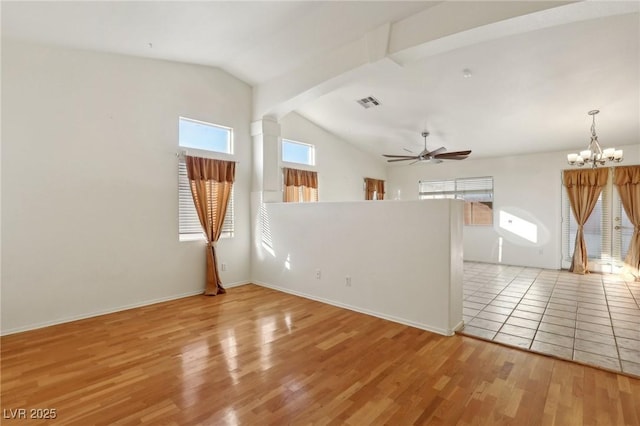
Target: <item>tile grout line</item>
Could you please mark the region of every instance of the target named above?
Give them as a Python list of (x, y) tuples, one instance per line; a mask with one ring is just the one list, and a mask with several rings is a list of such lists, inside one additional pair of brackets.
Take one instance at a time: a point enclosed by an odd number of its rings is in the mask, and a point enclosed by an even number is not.
[[(529, 292), (544, 271), (544, 269), (539, 269), (535, 277), (520, 277), (520, 274), (525, 270), (530, 268), (520, 268), (520, 271), (514, 274), (501, 279), (510, 279), (506, 285), (500, 284), (497, 285), (493, 284), (491, 290), (496, 290), (496, 286), (501, 289), (492, 297), (488, 303), (482, 303), (483, 307), (477, 311), (479, 313), (472, 317), (470, 321), (476, 318), (480, 318), (477, 315), (488, 307), (492, 302), (496, 301), (499, 296), (507, 296), (516, 298), (518, 300), (512, 308), (507, 308), (511, 310), (504, 321), (495, 321), (501, 324), (497, 331), (490, 330), (483, 327), (477, 327), (495, 334), (491, 340), (496, 342), (495, 338), (501, 331), (507, 323), (510, 318), (514, 318), (513, 313), (522, 302), (525, 297)], [(604, 278), (599, 278), (597, 282), (582, 282), (579, 280), (569, 280), (568, 283), (573, 289), (573, 297), (583, 293), (585, 284), (587, 287), (595, 285), (603, 292), (592, 293), (591, 291), (586, 292), (591, 296), (595, 294), (602, 294), (604, 297), (609, 321), (611, 325), (612, 333), (613, 331), (613, 323), (611, 313), (611, 308), (609, 304), (607, 289), (604, 283)], [(552, 302), (555, 302), (553, 297), (557, 290), (561, 288), (561, 273), (553, 274), (553, 283), (550, 290), (549, 295), (545, 295), (546, 301), (545, 308), (540, 316), (540, 319), (536, 321), (537, 325), (528, 348), (530, 350), (536, 340), (535, 337), (539, 332), (543, 317), (548, 314), (549, 307)], [(575, 357), (577, 334), (578, 327), (577, 324), (578, 320), (577, 316), (580, 302), (576, 296), (575, 299), (566, 299), (562, 297), (560, 298), (564, 300), (572, 300), (575, 304), (571, 312), (573, 317), (574, 326), (573, 327), (573, 343), (572, 348), (566, 348), (572, 350), (571, 360), (576, 361)], [(511, 287), (518, 278), (525, 278), (531, 281), (526, 287), (522, 296), (517, 297), (515, 296), (502, 294), (506, 291), (511, 290)], [(486, 291), (490, 284), (487, 283), (475, 289), (468, 297), (472, 296), (478, 292), (482, 292), (486, 294)], [(490, 279), (490, 281), (496, 280), (494, 281), (501, 282), (500, 278), (504, 271), (496, 271)], [(618, 359), (619, 371), (622, 371), (622, 362), (619, 353), (619, 347), (617, 343), (617, 339), (615, 339), (616, 351), (618, 352)], [(550, 345), (562, 347), (567, 347), (560, 344), (560, 345), (553, 343), (549, 343)], [(514, 335), (514, 337), (517, 337), (529, 340), (525, 337)], [(550, 281), (549, 277), (545, 276), (545, 281)], [(592, 303), (590, 300), (584, 303)], [(600, 323), (594, 322), (595, 326)], [(549, 332), (553, 335), (557, 333)], [(592, 353), (594, 352), (588, 351), (586, 352), (594, 354)], [(540, 314), (537, 312), (533, 312), (531, 313)], [(529, 328), (527, 327), (519, 326), (523, 328)], [(627, 290), (631, 293), (630, 289)], [(563, 294), (557, 293), (562, 296)], [(482, 271), (486, 273), (486, 270)], [(531, 306), (537, 306), (536, 304)], [(563, 316), (558, 318), (564, 318)], [(615, 332), (613, 337), (615, 338)], [(512, 346), (518, 346), (517, 344)], [(546, 352), (540, 352), (544, 354)], [(598, 355), (597, 353), (593, 355)], [(527, 319), (531, 318), (524, 318)]]
[[(547, 312), (550, 303), (553, 298), (553, 295), (557, 286), (558, 286), (559, 275), (558, 275), (554, 283), (550, 293), (549, 298), (545, 307), (545, 309), (541, 318), (538, 328), (539, 330), (540, 325), (542, 322), (542, 320)], [(572, 348), (572, 361), (573, 359), (574, 361), (573, 356), (575, 349), (575, 339), (576, 327), (575, 322), (576, 324), (576, 319), (575, 317), (574, 319), (574, 328), (573, 326), (574, 334)], [(576, 316), (577, 318), (577, 306), (576, 308)], [(557, 333), (547, 332), (551, 334), (555, 334)], [(554, 344), (554, 346), (560, 346), (562, 345), (558, 345)], [(536, 330), (536, 334), (537, 336), (537, 332)], [(533, 346), (533, 341), (532, 344)]]
[(577, 294), (579, 293), (579, 289), (580, 285), (577, 281), (576, 284), (576, 288), (577, 286), (575, 299), (576, 305), (576, 311), (574, 316), (573, 339), (572, 351), (571, 358), (574, 361), (578, 361), (575, 359), (576, 349), (577, 334), (578, 324), (578, 319), (577, 314), (578, 316), (579, 303)]
[(609, 320), (611, 324), (611, 331), (614, 340), (620, 371), (623, 371), (622, 364), (622, 359), (620, 355), (620, 352), (617, 337), (613, 325), (613, 319), (611, 315), (611, 307), (609, 304), (609, 300), (606, 287), (604, 284), (604, 280), (605, 279), (601, 278), (601, 282), (605, 299), (605, 303), (606, 303)]
[[(520, 304), (522, 300), (529, 290), (535, 281), (542, 271), (543, 270), (540, 270), (529, 286), (527, 288), (523, 295), (520, 297), (518, 302), (516, 305), (516, 307)], [(496, 333), (496, 336), (491, 340), (495, 340), (495, 337), (499, 334), (502, 329), (512, 315), (516, 308), (514, 307), (511, 312), (507, 317), (500, 328)], [(537, 327), (531, 340), (531, 341), (526, 349), (530, 349), (533, 343), (536, 334), (540, 324), (541, 320), (538, 323)], [(516, 336), (519, 337), (523, 337), (521, 336)], [(522, 327), (525, 328), (527, 327)], [(507, 334), (509, 333), (504, 333)]]
[[(513, 315), (514, 311), (521, 305), (524, 299), (534, 286), (542, 295), (546, 300), (542, 313), (527, 311), (540, 316), (540, 320), (535, 320), (536, 326), (533, 336), (527, 348), (517, 345), (510, 345), (527, 350), (531, 350), (541, 326), (542, 320), (548, 313), (551, 303), (557, 303), (572, 308), (571, 311), (560, 310), (573, 315), (573, 343), (571, 349), (562, 344), (548, 343), (549, 345), (561, 347), (572, 350), (571, 358), (559, 357), (565, 359), (577, 361), (575, 357), (578, 323), (579, 298), (585, 298), (585, 303), (594, 303), (594, 299), (604, 298), (604, 307), (607, 312), (607, 318), (612, 331), (618, 357), (618, 371), (623, 372), (618, 339), (613, 330), (613, 320), (609, 296), (604, 277), (599, 277), (595, 280), (582, 281), (579, 277), (563, 277), (562, 271), (557, 271), (553, 274), (545, 274), (543, 283), (539, 283), (539, 289), (536, 281), (542, 280), (541, 276), (546, 270), (542, 268), (535, 268), (517, 267), (517, 273), (513, 271), (513, 266), (490, 273), (488, 268), (470, 272), (468, 277), (474, 272), (478, 272), (484, 275), (485, 282), (475, 287), (467, 297), (471, 297), (480, 292), (485, 293), (482, 297), (490, 301), (485, 303), (472, 302), (482, 306), (469, 322), (475, 319), (480, 319), (498, 323), (499, 327), (496, 331), (480, 326), (473, 326), (488, 333), (493, 333), (493, 337), (487, 340), (498, 342), (495, 338), (500, 334), (510, 318), (520, 318)], [(496, 313), (494, 314), (505, 316), (505, 320), (499, 321), (478, 317), (481, 312), (493, 313), (485, 310), (489, 305), (497, 300), (499, 296), (514, 298), (518, 301), (503, 301), (515, 304), (510, 309), (507, 315)], [(524, 291), (521, 284), (518, 292), (523, 292), (521, 296), (505, 295), (505, 291), (515, 290), (512, 286), (517, 285), (513, 282), (519, 279), (529, 281)], [(537, 271), (536, 276), (521, 276), (526, 270), (533, 269)], [(624, 283), (626, 290), (634, 297), (627, 282), (623, 280), (620, 284)], [(585, 320), (588, 324), (599, 325), (605, 325), (598, 322)], [(552, 331), (548, 333), (562, 337), (570, 337)], [(601, 355), (594, 351), (586, 350), (589, 355)], [(618, 288), (611, 287), (612, 294), (618, 294)], [(526, 337), (504, 333), (522, 339), (530, 340)], [(603, 343), (586, 339), (591, 343), (599, 344)], [(554, 355), (550, 352), (538, 352), (544, 354)], [(569, 301), (576, 305), (566, 305)], [(491, 298), (486, 297), (486, 294), (492, 294)], [(529, 327), (519, 326), (518, 327), (530, 329)], [(554, 300), (554, 295), (560, 296)], [(541, 302), (535, 298), (531, 300)], [(592, 365), (599, 365), (593, 361)], [(530, 305), (535, 308), (539, 305)], [(555, 326), (560, 324), (549, 323)], [(557, 290), (563, 290), (560, 294)], [(525, 317), (524, 319), (535, 321)], [(567, 288), (563, 287), (566, 282)], [(626, 299), (627, 295), (621, 298)], [(498, 291), (494, 294), (490, 292)]]
[[(487, 306), (488, 306), (492, 303), (491, 302), (495, 301), (497, 297), (501, 294), (518, 275), (517, 273), (507, 284), (502, 287), (502, 288), (488, 303), (484, 304), (484, 307), (477, 312), (479, 313), (485, 310)], [(496, 279), (496, 277), (500, 276), (500, 270), (493, 275), (492, 279)], [(472, 295), (476, 293), (478, 291), (486, 287), (486, 284), (479, 289), (475, 291)], [(477, 313), (469, 322), (474, 321), (472, 320), (478, 318)], [(495, 331), (496, 335), (500, 331)], [(491, 340), (493, 341), (495, 337), (495, 334), (494, 336)], [(499, 329), (503, 328), (501, 326)], [(492, 330), (487, 330), (490, 331), (494, 331)], [(483, 327), (479, 327), (477, 328), (481, 328)], [(479, 318), (482, 319), (484, 318)], [(504, 321), (503, 324), (504, 326)]]

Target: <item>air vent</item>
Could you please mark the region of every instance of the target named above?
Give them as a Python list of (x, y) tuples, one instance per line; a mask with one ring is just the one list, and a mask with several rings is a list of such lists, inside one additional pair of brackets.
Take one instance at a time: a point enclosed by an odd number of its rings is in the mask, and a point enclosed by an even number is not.
[(380, 102), (375, 98), (371, 96), (364, 98), (357, 100), (358, 105), (359, 104), (366, 109), (380, 105)]

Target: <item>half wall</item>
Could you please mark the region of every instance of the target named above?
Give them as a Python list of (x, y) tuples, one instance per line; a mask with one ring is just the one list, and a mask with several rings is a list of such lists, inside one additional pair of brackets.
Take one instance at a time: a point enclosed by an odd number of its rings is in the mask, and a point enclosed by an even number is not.
[(413, 201), (288, 203), (263, 204), (257, 221), (253, 263), (253, 281), (257, 284), (450, 336), (462, 323), (462, 274), (463, 270), (462, 231), (463, 202), (456, 200)]

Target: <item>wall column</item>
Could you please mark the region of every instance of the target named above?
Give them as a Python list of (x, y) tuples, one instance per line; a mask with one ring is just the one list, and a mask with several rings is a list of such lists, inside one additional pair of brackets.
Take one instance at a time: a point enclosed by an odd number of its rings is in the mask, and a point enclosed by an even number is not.
[(253, 144), (253, 168), (252, 191), (261, 193), (263, 202), (282, 202), (282, 192), (279, 165), (280, 125), (275, 119), (268, 117), (264, 117), (251, 123), (251, 132)]
[(252, 148), (253, 150), (252, 165), (251, 214), (252, 219), (251, 230), (253, 245), (251, 256), (252, 270), (268, 254), (272, 244), (265, 237), (269, 219), (266, 213), (265, 203), (279, 203), (283, 201), (279, 165), (280, 125), (276, 120), (270, 117), (264, 117), (251, 123)]

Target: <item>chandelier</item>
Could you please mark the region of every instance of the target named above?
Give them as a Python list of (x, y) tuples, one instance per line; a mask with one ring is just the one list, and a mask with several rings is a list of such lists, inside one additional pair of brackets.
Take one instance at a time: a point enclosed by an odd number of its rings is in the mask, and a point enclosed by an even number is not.
[(592, 110), (587, 113), (592, 116), (591, 136), (591, 140), (587, 149), (580, 152), (579, 154), (573, 153), (567, 155), (567, 160), (570, 165), (576, 165), (581, 167), (585, 164), (592, 164), (593, 168), (604, 165), (608, 161), (619, 163), (623, 160), (623, 151), (610, 148), (602, 149), (598, 141), (595, 128), (595, 115), (599, 113), (599, 110)]

